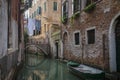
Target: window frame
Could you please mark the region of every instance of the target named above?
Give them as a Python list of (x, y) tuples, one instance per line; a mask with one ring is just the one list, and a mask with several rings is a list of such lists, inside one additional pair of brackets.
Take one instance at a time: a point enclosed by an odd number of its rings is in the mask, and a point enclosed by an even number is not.
[(72, 0), (72, 14), (77, 13), (75, 12), (81, 11), (82, 5), (82, 0), (79, 0), (79, 4), (78, 5), (79, 9), (75, 11), (75, 7), (74, 4), (75, 6), (74, 1), (76, 0)]
[[(89, 27), (91, 28), (87, 28), (85, 33), (86, 37), (86, 44), (91, 45), (91, 44), (95, 44), (96, 42), (96, 27)], [(95, 33), (94, 36), (95, 34), (94, 38), (95, 36), (94, 40), (95, 38), (94, 43), (89, 44), (88, 41), (88, 31), (90, 31), (91, 30), (95, 30)]]
[(54, 1), (53, 4), (53, 11), (57, 11), (58, 9), (58, 3)]
[[(81, 36), (80, 38), (81, 35), (79, 30), (75, 31), (73, 33), (73, 40), (74, 46), (80, 46), (81, 44)], [(76, 44), (75, 38), (75, 34), (78, 33), (79, 33), (79, 44)]]
[[(69, 5), (68, 1), (64, 1), (62, 4), (62, 17), (66, 16), (64, 17), (68, 18), (68, 14), (69, 10), (68, 12), (69, 6)], [(66, 5), (66, 11), (64, 13), (64, 5)], [(64, 14), (65, 14), (65, 15), (64, 16)]]

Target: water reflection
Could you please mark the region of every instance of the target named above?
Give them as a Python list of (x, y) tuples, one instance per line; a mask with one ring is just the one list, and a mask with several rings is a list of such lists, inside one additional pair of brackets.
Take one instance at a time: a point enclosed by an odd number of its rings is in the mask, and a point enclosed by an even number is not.
[(27, 56), (26, 63), (24, 67), (19, 74), (17, 78), (17, 80), (80, 80), (79, 78), (70, 73), (69, 72), (67, 69), (67, 68), (66, 64), (56, 60), (46, 59), (42, 56), (34, 55), (30, 55), (32, 54), (28, 55)]

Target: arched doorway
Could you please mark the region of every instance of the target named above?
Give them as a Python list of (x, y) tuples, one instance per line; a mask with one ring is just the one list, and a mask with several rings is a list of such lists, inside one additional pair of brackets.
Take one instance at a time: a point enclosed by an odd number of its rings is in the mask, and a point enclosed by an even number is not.
[(117, 68), (117, 72), (120, 72), (120, 15), (116, 20), (117, 22), (115, 28), (115, 36), (116, 48), (116, 58)]
[(120, 72), (120, 13), (116, 15), (112, 20), (110, 25), (109, 34), (109, 56), (110, 70), (112, 72)]
[(56, 59), (58, 59), (58, 55), (59, 49), (59, 44), (57, 40), (55, 44), (56, 48)]
[(67, 49), (68, 41), (68, 33), (66, 31), (63, 35), (63, 59), (67, 58), (66, 57), (67, 52), (68, 53)]

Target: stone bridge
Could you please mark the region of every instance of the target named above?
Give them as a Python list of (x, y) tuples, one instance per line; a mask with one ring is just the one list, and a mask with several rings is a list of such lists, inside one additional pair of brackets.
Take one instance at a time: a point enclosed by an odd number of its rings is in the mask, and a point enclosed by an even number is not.
[(49, 53), (49, 45), (48, 44), (44, 44), (38, 43), (40, 44), (32, 43), (27, 43), (25, 47), (25, 49), (27, 49), (31, 47), (34, 47), (38, 49), (38, 52), (40, 50), (46, 55), (50, 54)]

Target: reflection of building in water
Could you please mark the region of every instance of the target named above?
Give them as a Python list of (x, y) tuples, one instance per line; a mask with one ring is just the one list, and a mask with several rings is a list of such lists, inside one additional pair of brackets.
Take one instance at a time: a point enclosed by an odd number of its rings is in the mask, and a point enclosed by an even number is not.
[(49, 67), (47, 67), (51, 64), (49, 64), (47, 59), (46, 61), (43, 56), (40, 56), (32, 54), (28, 54), (27, 57), (27, 63), (26, 61), (27, 64), (26, 65), (21, 72), (22, 73), (24, 74), (20, 74), (17, 79), (18, 80), (46, 80), (46, 79), (48, 75)]
[(59, 61), (47, 59), (45, 58), (41, 58), (39, 55), (39, 59), (37, 55), (29, 54), (30, 55), (26, 57), (29, 59), (27, 63), (28, 63), (32, 61), (32, 63), (36, 63), (37, 58), (40, 62), (39, 64), (32, 66), (25, 65), (24, 68), (23, 68), (18, 76), (17, 80), (80, 80), (78, 77), (73, 75), (74, 74), (69, 73), (68, 68), (67, 70), (67, 65)]

